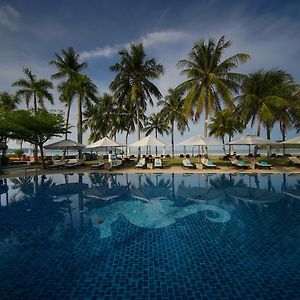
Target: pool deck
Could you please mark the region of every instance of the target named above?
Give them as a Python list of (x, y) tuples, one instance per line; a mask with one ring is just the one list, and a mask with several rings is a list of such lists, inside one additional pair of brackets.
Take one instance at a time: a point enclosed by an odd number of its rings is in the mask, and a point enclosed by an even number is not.
[(183, 169), (182, 167), (178, 166), (167, 167), (162, 169), (137, 169), (133, 167), (126, 167), (113, 169), (112, 171), (100, 169), (101, 170), (92, 170), (90, 166), (83, 166), (72, 169), (67, 169), (63, 168), (54, 170), (30, 167), (31, 168), (13, 168), (5, 169), (6, 174), (0, 175), (0, 178), (8, 178), (28, 176), (37, 175), (57, 174), (80, 173), (107, 173), (111, 172), (116, 173), (142, 173), (146, 174), (157, 173), (178, 173), (215, 174), (220, 173), (243, 174), (275, 174), (281, 173), (296, 174), (300, 174), (300, 168), (293, 166), (280, 166), (272, 167), (272, 170), (266, 169), (238, 169), (235, 167), (231, 167), (221, 166), (216, 169)]

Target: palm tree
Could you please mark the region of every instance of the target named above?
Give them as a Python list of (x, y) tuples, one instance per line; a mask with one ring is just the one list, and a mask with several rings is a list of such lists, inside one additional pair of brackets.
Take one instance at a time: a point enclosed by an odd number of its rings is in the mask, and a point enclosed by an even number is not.
[(284, 98), (283, 86), (293, 84), (293, 77), (282, 70), (272, 69), (268, 71), (260, 70), (250, 74), (244, 79), (241, 90), (242, 94), (237, 97), (238, 102), (237, 111), (242, 118), (247, 124), (250, 120), (252, 127), (256, 119), (257, 124), (257, 135), (260, 136), (261, 126), (262, 125), (266, 128), (267, 138), (270, 140), (271, 130), (276, 122), (281, 119), (285, 125), (287, 122), (287, 115), (284, 114), (285, 108), (289, 107), (288, 100)]
[(243, 131), (244, 125), (236, 116), (231, 110), (227, 109), (225, 109), (225, 110), (217, 112), (213, 118), (211, 119), (212, 123), (208, 125), (208, 127), (210, 131), (209, 135), (212, 136), (212, 135), (222, 139), (224, 152), (226, 155), (225, 142), (225, 135), (229, 135), (228, 141), (230, 142), (232, 138), (235, 133), (240, 132), (240, 133)]
[[(169, 130), (168, 125), (165, 121), (160, 113), (154, 113), (150, 115), (150, 116), (146, 121), (144, 130), (146, 134), (147, 135), (151, 134), (151, 132), (155, 131), (155, 135), (156, 139), (158, 137), (158, 133), (162, 135), (165, 133), (169, 134)], [(156, 148), (156, 157), (157, 155), (157, 146)]]
[(33, 106), (35, 113), (38, 109), (38, 106), (43, 109), (45, 109), (44, 103), (44, 99), (46, 99), (52, 104), (54, 104), (53, 97), (49, 90), (53, 88), (52, 82), (45, 79), (37, 79), (36, 75), (33, 74), (30, 69), (26, 68), (22, 68), (25, 75), (25, 78), (20, 79), (13, 83), (12, 86), (20, 88), (15, 95), (19, 96), (24, 97), (27, 107), (29, 107), (30, 100), (33, 99)]
[(91, 134), (89, 138), (89, 142), (94, 142), (106, 136), (112, 137), (116, 130), (112, 127), (114, 126), (113, 121), (116, 114), (117, 104), (113, 97), (109, 93), (104, 93), (101, 97), (97, 98), (92, 105), (88, 106), (84, 114), (85, 118), (84, 123), (84, 130), (90, 128)]
[[(75, 51), (73, 47), (69, 47), (69, 48), (61, 50), (61, 54), (55, 53), (55, 60), (51, 60), (49, 63), (50, 65), (54, 65), (59, 71), (52, 75), (52, 79), (56, 79), (67, 78), (67, 81), (59, 85), (58, 89), (61, 95), (60, 98), (61, 101), (66, 104), (67, 108), (67, 114), (66, 131), (65, 138), (67, 138), (67, 133), (69, 126), (69, 117), (71, 106), (73, 102), (73, 99), (76, 93), (78, 94), (78, 82), (77, 82), (80, 77), (79, 75), (83, 69), (87, 67), (87, 62), (80, 62), (80, 55)], [(80, 104), (78, 103), (78, 124), (82, 124), (82, 111)], [(78, 135), (78, 139), (82, 138), (82, 126), (78, 125), (79, 130)], [(79, 102), (81, 101), (78, 99)]]
[[(17, 91), (16, 96), (19, 97), (19, 96), (24, 97), (28, 109), (29, 105), (31, 99), (33, 99), (33, 108), (35, 113), (37, 112), (38, 106), (43, 109), (45, 109), (44, 103), (44, 99), (46, 99), (52, 104), (54, 104), (53, 97), (49, 90), (53, 88), (52, 82), (45, 79), (37, 79), (36, 75), (33, 74), (30, 69), (24, 67), (23, 71), (25, 75), (25, 78), (20, 79), (12, 84), (13, 87), (17, 87), (21, 88)], [(38, 146), (39, 145), (35, 144), (34, 158), (34, 162), (38, 162)]]
[(244, 63), (250, 59), (249, 54), (239, 53), (234, 55), (222, 61), (222, 57), (225, 50), (231, 46), (231, 41), (226, 41), (223, 35), (217, 43), (212, 39), (209, 39), (207, 43), (203, 40), (196, 44), (188, 55), (188, 59), (178, 61), (178, 67), (182, 69), (182, 74), (187, 76), (188, 80), (179, 85), (178, 89), (187, 93), (184, 106), (184, 111), (188, 117), (194, 115), (195, 121), (197, 121), (203, 111), (205, 111), (204, 134), (207, 138), (207, 123), (210, 114), (221, 109), (221, 99), (229, 107), (233, 107), (232, 93), (236, 93), (239, 88), (239, 84), (243, 78), (242, 74), (233, 72), (239, 65)]
[(159, 106), (162, 106), (161, 117), (166, 123), (170, 125), (171, 141), (171, 147), (172, 157), (174, 157), (174, 133), (175, 125), (177, 122), (177, 128), (180, 132), (182, 134), (187, 127), (189, 130), (188, 123), (188, 119), (183, 111), (184, 101), (182, 97), (182, 93), (180, 91), (173, 89), (169, 89), (168, 92), (169, 93), (165, 98), (165, 100), (160, 100), (158, 103)]
[(58, 72), (52, 75), (52, 79), (59, 79), (67, 77), (70, 81), (72, 79), (75, 74), (76, 77), (76, 73), (80, 73), (83, 69), (87, 67), (87, 62), (79, 63), (80, 55), (76, 53), (73, 47), (70, 47), (61, 51), (61, 54), (55, 53), (55, 55), (56, 59), (49, 62), (50, 66), (51, 65), (57, 66)]
[[(110, 86), (116, 98), (123, 102), (129, 99), (136, 108), (136, 115), (137, 137), (140, 140), (140, 128), (139, 124), (140, 116), (140, 109), (146, 110), (148, 100), (151, 105), (153, 105), (152, 95), (160, 99), (162, 95), (156, 86), (151, 80), (159, 78), (162, 74), (164, 70), (163, 65), (156, 63), (155, 58), (147, 59), (146, 56), (143, 45), (140, 43), (137, 44), (131, 44), (129, 52), (126, 48), (119, 51), (120, 58), (120, 62), (110, 67), (110, 70), (117, 73), (117, 74)], [(139, 157), (140, 155), (140, 148), (139, 150)]]
[(78, 73), (74, 82), (75, 86), (75, 92), (77, 96), (78, 114), (77, 132), (78, 142), (82, 144), (83, 134), (83, 115), (82, 111), (83, 107), (87, 108), (88, 107), (93, 103), (91, 102), (97, 101), (97, 87), (87, 75), (83, 75)]
[(4, 112), (11, 111), (17, 109), (17, 105), (18, 105), (20, 101), (18, 97), (16, 95), (12, 95), (6, 92), (2, 92), (4, 93), (0, 93), (0, 112)]

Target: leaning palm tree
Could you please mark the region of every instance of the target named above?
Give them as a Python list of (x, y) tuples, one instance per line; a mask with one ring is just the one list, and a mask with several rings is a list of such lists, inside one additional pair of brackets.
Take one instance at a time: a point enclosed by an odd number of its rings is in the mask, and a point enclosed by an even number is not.
[[(164, 70), (162, 65), (157, 63), (155, 59), (147, 59), (146, 56), (143, 45), (140, 43), (136, 44), (131, 44), (129, 52), (126, 48), (119, 51), (120, 58), (120, 62), (117, 63), (110, 67), (110, 71), (118, 73), (110, 85), (115, 97), (121, 101), (125, 101), (129, 99), (136, 107), (136, 114), (137, 138), (140, 139), (140, 128), (139, 124), (140, 116), (140, 108), (146, 110), (148, 100), (151, 105), (153, 105), (152, 95), (160, 99), (162, 95), (156, 86), (151, 80), (159, 78), (162, 74)], [(140, 148), (139, 150), (139, 157), (140, 155)]]
[(225, 142), (225, 135), (228, 135), (228, 141), (230, 142), (234, 134), (238, 132), (240, 133), (244, 130), (244, 125), (234, 113), (228, 109), (225, 109), (225, 110), (217, 112), (213, 118), (212, 116), (212, 123), (208, 125), (208, 127), (210, 131), (209, 135), (217, 137), (222, 139), (224, 152), (226, 155)]
[[(144, 130), (146, 134), (147, 135), (151, 134), (151, 132), (155, 131), (155, 135), (156, 139), (158, 137), (158, 133), (162, 135), (165, 133), (169, 134), (169, 130), (168, 125), (165, 121), (160, 113), (154, 113), (150, 115), (150, 116), (146, 121)], [(156, 157), (157, 155), (157, 146), (156, 148)]]
[[(19, 79), (11, 85), (19, 88), (16, 93), (17, 97), (23, 97), (25, 101), (28, 109), (31, 100), (33, 100), (33, 108), (35, 113), (37, 112), (38, 106), (43, 109), (45, 109), (44, 103), (44, 99), (46, 99), (52, 104), (54, 104), (53, 97), (49, 90), (53, 88), (53, 85), (51, 81), (44, 79), (39, 79), (32, 73), (30, 69), (24, 67), (23, 71), (25, 75), (25, 78)], [(38, 146), (39, 145), (35, 144), (34, 161), (37, 162), (38, 160)]]
[(188, 123), (188, 119), (183, 111), (184, 101), (182, 97), (182, 93), (180, 91), (173, 89), (169, 89), (168, 92), (169, 93), (165, 98), (165, 100), (160, 100), (158, 103), (159, 106), (162, 106), (161, 114), (161, 118), (170, 126), (171, 140), (171, 149), (172, 157), (174, 157), (174, 136), (175, 124), (177, 124), (177, 128), (182, 135), (184, 131), (187, 127), (189, 130)]
[(51, 81), (44, 79), (39, 79), (32, 73), (30, 69), (24, 67), (23, 71), (25, 75), (25, 78), (20, 79), (16, 81), (11, 85), (18, 88), (16, 95), (24, 98), (24, 99), (28, 108), (29, 107), (30, 101), (33, 100), (33, 106), (35, 113), (38, 109), (38, 106), (43, 109), (45, 108), (44, 104), (44, 99), (46, 99), (52, 104), (54, 104), (53, 97), (49, 90), (53, 88), (53, 85)]
[(197, 121), (203, 111), (205, 111), (204, 134), (207, 138), (207, 124), (209, 115), (221, 109), (221, 99), (229, 107), (233, 106), (232, 94), (237, 92), (239, 88), (239, 84), (243, 78), (242, 74), (233, 72), (239, 65), (247, 62), (250, 58), (249, 54), (239, 53), (222, 60), (225, 50), (231, 46), (231, 41), (226, 41), (223, 35), (217, 43), (212, 39), (209, 39), (207, 43), (203, 40), (196, 44), (188, 55), (188, 59), (178, 61), (178, 67), (182, 70), (182, 74), (187, 76), (188, 80), (180, 84), (177, 88), (187, 93), (184, 106), (184, 111), (188, 117), (194, 115), (195, 121)]

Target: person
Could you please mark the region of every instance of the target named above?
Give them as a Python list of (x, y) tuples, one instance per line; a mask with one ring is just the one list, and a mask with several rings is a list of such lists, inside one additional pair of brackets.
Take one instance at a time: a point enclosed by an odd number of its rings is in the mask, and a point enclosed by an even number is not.
[(112, 170), (112, 165), (113, 167), (112, 160), (112, 151), (109, 151), (108, 157), (109, 169), (110, 170)]

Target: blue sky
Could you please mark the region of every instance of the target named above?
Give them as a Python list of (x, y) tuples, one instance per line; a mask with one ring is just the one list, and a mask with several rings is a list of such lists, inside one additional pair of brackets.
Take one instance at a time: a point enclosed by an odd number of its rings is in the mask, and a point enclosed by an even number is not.
[[(61, 49), (72, 46), (81, 54), (83, 60), (87, 61), (89, 66), (86, 70), (98, 86), (100, 93), (107, 91), (114, 74), (107, 69), (118, 60), (117, 50), (132, 42), (143, 41), (148, 57), (154, 57), (165, 66), (165, 75), (156, 83), (164, 96), (169, 88), (174, 87), (184, 79), (176, 68), (177, 60), (185, 58), (195, 42), (201, 38), (207, 39), (211, 37), (218, 39), (222, 34), (234, 44), (224, 57), (240, 51), (250, 54), (252, 59), (238, 70), (245, 73), (262, 68), (266, 69), (276, 67), (281, 68), (293, 75), (296, 81), (300, 82), (300, 70), (299, 66), (300, 48), (299, 34), (300, 30), (300, 5), (298, 1), (220, 1), (216, 0), (196, 1), (95, 1), (54, 0), (50, 1), (25, 0), (0, 1), (0, 91), (15, 91), (9, 85), (22, 76), (22, 67), (29, 67), (39, 77), (49, 78), (56, 70), (47, 64)], [(186, 133), (184, 138), (203, 133), (203, 117), (198, 124), (191, 124), (191, 131)], [(281, 138), (277, 126), (272, 132), (272, 137), (276, 139)], [(76, 125), (76, 105), (72, 109), (72, 124)], [(243, 133), (255, 133), (255, 128), (248, 127)], [(62, 105), (58, 103), (52, 108), (64, 109)], [(179, 134), (175, 137), (177, 142), (184, 139)], [(149, 108), (148, 115), (158, 108)], [(71, 136), (76, 140), (75, 127)], [(294, 135), (295, 131), (290, 131), (289, 137)], [(135, 141), (135, 133), (129, 139)], [(118, 140), (124, 141), (123, 135)], [(83, 139), (87, 140), (88, 134)]]

